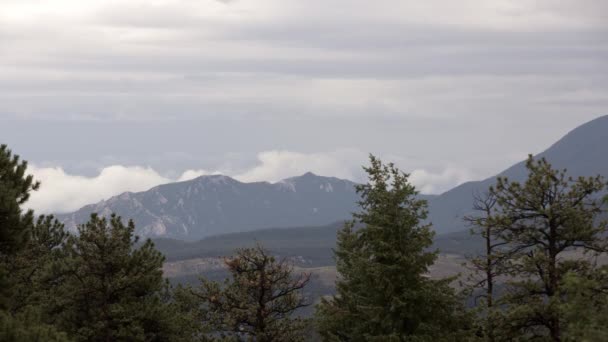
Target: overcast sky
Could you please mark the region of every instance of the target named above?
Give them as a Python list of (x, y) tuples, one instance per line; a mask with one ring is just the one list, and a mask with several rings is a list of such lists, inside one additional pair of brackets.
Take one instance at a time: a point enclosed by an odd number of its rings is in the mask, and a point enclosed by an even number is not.
[(369, 151), (398, 164), (425, 193), (439, 193), (465, 181), (488, 177), (533, 153), (541, 152), (568, 131), (589, 120), (608, 113), (608, 0), (466, 0), (456, 1), (422, 0), (126, 0), (0, 0), (0, 140), (32, 163), (32, 171), (43, 181), (42, 190), (33, 197), (31, 206), (41, 211), (67, 211), (127, 190), (144, 190), (155, 185), (208, 173), (225, 173), (244, 181), (277, 180), (309, 171), (361, 181), (360, 167)]

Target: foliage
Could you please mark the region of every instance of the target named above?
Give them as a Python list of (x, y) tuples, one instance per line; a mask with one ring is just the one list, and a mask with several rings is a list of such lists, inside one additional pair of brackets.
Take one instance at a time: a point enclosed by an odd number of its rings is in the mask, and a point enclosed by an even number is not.
[(13, 280), (9, 278), (10, 271), (7, 265), (11, 258), (25, 246), (29, 237), (29, 231), (33, 225), (34, 215), (32, 211), (24, 211), (20, 208), (29, 198), (31, 191), (38, 189), (40, 183), (34, 182), (32, 175), (26, 175), (27, 167), (27, 162), (20, 160), (19, 156), (13, 155), (6, 145), (0, 145), (0, 308), (6, 308), (9, 299), (13, 294), (15, 284)]
[(64, 229), (63, 225), (51, 216), (41, 216), (30, 230), (29, 238), (23, 249), (14, 255), (7, 263), (7, 267), (16, 286), (17, 290), (11, 297), (9, 301), (9, 308), (11, 312), (16, 313), (30, 306), (39, 306), (44, 304), (47, 300), (52, 287), (56, 285), (58, 279), (54, 278), (51, 269), (52, 265), (60, 261), (65, 255), (63, 248), (69, 235)]
[[(0, 341), (67, 341), (66, 336), (56, 331), (54, 327), (41, 323), (39, 310), (25, 305), (26, 299), (33, 291), (30, 283), (24, 282), (22, 277), (26, 275), (25, 268), (32, 268), (34, 264), (39, 265), (35, 260), (27, 260), (22, 257), (29, 248), (35, 245), (37, 229), (43, 224), (40, 220), (36, 226), (34, 222), (34, 215), (31, 210), (23, 211), (21, 207), (29, 200), (30, 192), (38, 189), (40, 183), (34, 182), (32, 175), (26, 175), (27, 163), (11, 152), (6, 145), (0, 145)], [(15, 312), (18, 307), (23, 308), (18, 314)]]
[(6, 145), (0, 145), (0, 256), (4, 257), (12, 254), (23, 246), (27, 240), (27, 230), (33, 223), (33, 213), (31, 210), (24, 213), (21, 207), (29, 198), (31, 191), (38, 189), (39, 183), (34, 181), (32, 175), (26, 175), (27, 165), (27, 161), (20, 161), (19, 156), (13, 155)]
[(508, 311), (503, 329), (518, 338), (558, 341), (563, 340), (565, 319), (565, 314), (562, 309), (567, 296), (563, 287), (565, 275), (569, 273), (576, 275), (593, 269), (588, 257), (566, 258), (567, 254), (575, 251), (596, 254), (605, 252), (607, 247), (605, 237), (608, 227), (607, 222), (597, 219), (603, 210), (599, 195), (606, 187), (605, 180), (601, 176), (575, 179), (567, 177), (565, 170), (554, 170), (545, 159), (534, 160), (531, 156), (526, 165), (529, 171), (529, 176), (525, 183), (512, 182), (504, 178), (499, 178), (495, 187), (490, 188), (491, 195), (496, 197), (498, 208), (486, 220), (492, 226), (497, 239), (505, 244), (499, 253), (509, 261), (508, 291), (501, 299), (501, 303)]
[(563, 292), (567, 297), (568, 300), (562, 306), (561, 310), (564, 314), (565, 321), (567, 325), (564, 341), (579, 341), (583, 342), (602, 341), (608, 340), (608, 266), (604, 266), (600, 268), (591, 270), (582, 275), (574, 273), (569, 273), (564, 276)]
[(114, 216), (108, 221), (93, 214), (90, 222), (80, 227), (77, 237), (65, 232), (63, 225), (51, 216), (40, 216), (36, 222), (32, 210), (23, 211), (22, 207), (29, 198), (30, 192), (38, 189), (39, 184), (26, 174), (28, 164), (2, 145), (0, 149), (0, 290), (0, 336), (1, 341), (36, 341), (95, 340), (163, 341), (190, 340), (191, 335), (190, 324), (182, 316), (178, 304), (174, 302), (168, 284), (162, 277), (162, 256), (148, 240), (137, 248), (138, 238), (133, 236), (134, 224), (123, 225), (119, 217)]
[(181, 327), (175, 320), (176, 308), (169, 302), (167, 282), (162, 278), (162, 265), (164, 258), (149, 240), (137, 248), (138, 238), (133, 235), (135, 227), (132, 221), (125, 226), (119, 216), (114, 215), (108, 220), (93, 214), (89, 222), (78, 227), (78, 236), (70, 236), (67, 240), (65, 248), (66, 257), (60, 263), (55, 265), (55, 274), (60, 280), (50, 293), (49, 311), (56, 325), (71, 335), (77, 341), (172, 341), (179, 338)]
[[(430, 267), (437, 258), (437, 253), (427, 249), (432, 245), (433, 234), (430, 224), (423, 223), (427, 216), (427, 203), (416, 197), (417, 191), (408, 181), (408, 175), (401, 172), (392, 164), (383, 165), (381, 161), (371, 156), (371, 166), (363, 169), (369, 174), (369, 183), (356, 187), (363, 200), (359, 201), (360, 211), (354, 215), (354, 220), (346, 225), (338, 234), (338, 243), (335, 254), (339, 276), (336, 286), (337, 295), (330, 299), (324, 299), (318, 307), (317, 316), (319, 330), (323, 338), (330, 341), (393, 341), (464, 340), (467, 336), (468, 321), (458, 298), (449, 286), (451, 279), (432, 280), (427, 275)], [(355, 225), (363, 225), (356, 230)]]
[(70, 341), (65, 333), (58, 332), (53, 326), (41, 323), (39, 313), (32, 309), (20, 313), (15, 317), (7, 313), (0, 312), (0, 341), (27, 342), (66, 342)]
[(208, 339), (218, 339), (230, 341), (257, 341), (261, 342), (280, 341), (303, 341), (305, 336), (306, 321), (293, 315), (295, 311), (309, 305), (301, 292), (311, 279), (309, 274), (294, 275), (293, 267), (286, 259), (278, 260), (259, 245), (254, 248), (239, 249), (234, 257), (225, 261), (232, 279), (226, 279), (223, 284), (201, 279), (200, 288), (189, 290), (193, 297), (197, 299), (198, 308), (203, 323), (211, 328), (212, 334), (206, 334)]

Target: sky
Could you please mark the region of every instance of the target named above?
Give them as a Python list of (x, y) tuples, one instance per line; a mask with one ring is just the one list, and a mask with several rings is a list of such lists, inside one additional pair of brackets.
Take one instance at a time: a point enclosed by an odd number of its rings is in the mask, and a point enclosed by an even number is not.
[(375, 1), (345, 0), (0, 0), (0, 141), (30, 162), (30, 170), (42, 183), (42, 189), (33, 195), (29, 206), (41, 212), (66, 212), (125, 191), (142, 191), (159, 184), (222, 172), (243, 181), (275, 181), (309, 172), (363, 181), (361, 168), (370, 152), (412, 174), (410, 179), (423, 193), (440, 193), (466, 181), (486, 178), (525, 158), (528, 153), (539, 153), (578, 125), (608, 113), (608, 2), (603, 0), (477, 0), (446, 1), (388, 0)]

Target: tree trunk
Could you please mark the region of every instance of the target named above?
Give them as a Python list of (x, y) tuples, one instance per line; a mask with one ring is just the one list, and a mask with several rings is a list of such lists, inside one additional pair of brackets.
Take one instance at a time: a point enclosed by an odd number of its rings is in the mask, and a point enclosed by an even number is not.
[(495, 342), (494, 331), (494, 323), (490, 315), (493, 305), (493, 279), (492, 254), (491, 231), (490, 227), (486, 227), (486, 257), (487, 261), (486, 266), (487, 294), (486, 292), (487, 300), (487, 309), (488, 318), (487, 316), (488, 342)]

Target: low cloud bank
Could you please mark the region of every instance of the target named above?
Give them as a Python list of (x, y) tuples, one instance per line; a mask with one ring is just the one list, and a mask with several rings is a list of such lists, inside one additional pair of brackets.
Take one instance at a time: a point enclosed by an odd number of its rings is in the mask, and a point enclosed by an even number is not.
[(31, 198), (27, 205), (31, 208), (43, 213), (64, 212), (74, 211), (87, 204), (94, 203), (122, 192), (131, 191), (142, 191), (163, 183), (171, 182), (172, 180), (162, 176), (151, 168), (135, 167), (128, 167), (115, 165), (103, 168), (97, 176), (91, 177), (69, 174), (59, 167), (43, 168), (33, 167), (29, 170), (42, 184), (40, 190), (32, 194)]
[[(258, 153), (257, 164), (245, 170), (219, 170), (215, 171), (201, 170), (186, 170), (178, 177), (167, 177), (148, 167), (112, 165), (101, 169), (98, 175), (91, 177), (69, 174), (60, 167), (31, 167), (29, 171), (42, 183), (41, 189), (32, 194), (27, 206), (39, 213), (59, 213), (75, 211), (85, 205), (97, 202), (128, 191), (133, 192), (144, 191), (161, 184), (190, 180), (200, 176), (214, 174), (227, 174), (242, 182), (266, 181), (275, 182), (289, 177), (298, 176), (309, 171), (325, 176), (331, 176), (359, 181), (365, 181), (361, 165), (367, 162), (367, 153), (351, 149), (342, 149), (328, 152), (308, 153), (275, 150)], [(439, 168), (408, 168), (408, 160), (391, 157), (385, 160), (392, 160), (403, 170), (411, 173), (411, 180), (423, 194), (440, 193), (473, 178), (469, 171), (455, 166), (446, 166)]]

